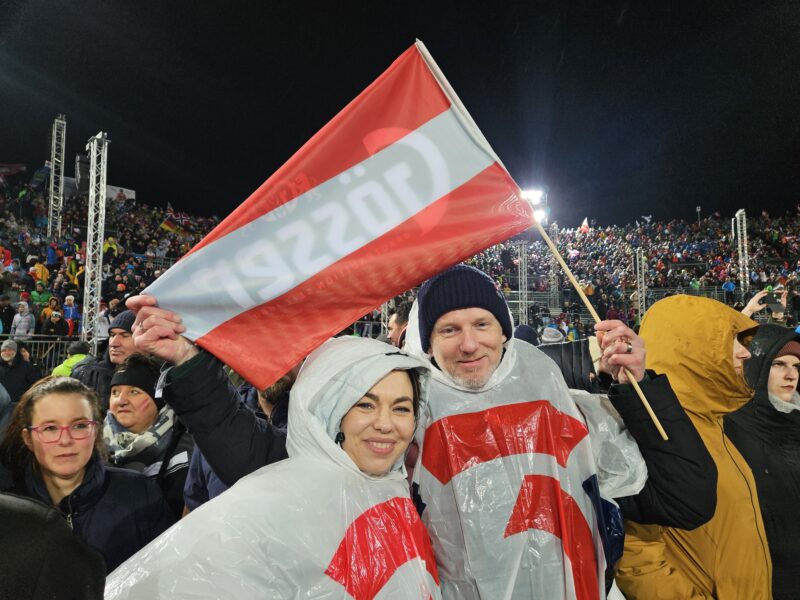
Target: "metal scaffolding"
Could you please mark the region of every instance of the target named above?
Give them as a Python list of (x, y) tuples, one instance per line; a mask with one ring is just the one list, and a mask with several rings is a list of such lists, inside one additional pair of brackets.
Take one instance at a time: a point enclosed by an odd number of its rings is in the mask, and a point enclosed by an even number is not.
[(96, 326), (101, 296), (103, 248), (105, 217), (106, 176), (107, 170), (107, 149), (110, 142), (105, 132), (100, 132), (88, 141), (86, 148), (90, 158), (88, 227), (85, 264), (86, 268), (81, 339), (91, 343), (95, 352), (97, 344), (96, 335)]
[(646, 277), (648, 265), (643, 248), (640, 247), (636, 249), (634, 256), (635, 260), (636, 288), (637, 298), (637, 311), (638, 319), (640, 323), (647, 309), (646, 302), (647, 290)]
[[(550, 260), (550, 266), (548, 280), (548, 308), (553, 309), (560, 309), (560, 295), (558, 271), (560, 267), (555, 255), (551, 255)], [(556, 246), (558, 243), (559, 230), (557, 222), (553, 222), (550, 226), (549, 234), (552, 241)]]
[(48, 226), (47, 234), (49, 238), (58, 238), (61, 234), (61, 228), (63, 204), (63, 187), (66, 129), (66, 118), (64, 114), (59, 114), (53, 122), (51, 138), (51, 166), (49, 186), (49, 203)]
[(747, 233), (747, 223), (746, 214), (744, 209), (740, 209), (735, 214), (735, 230), (737, 242), (737, 246), (739, 270), (739, 279), (740, 289), (744, 292), (748, 292), (750, 287), (749, 268), (749, 253)]
[(518, 254), (519, 284), (519, 299), (518, 324), (528, 324), (528, 300), (529, 294), (528, 281), (528, 242), (524, 240), (520, 240), (517, 244)]
[(381, 305), (381, 335), (388, 335), (388, 327), (390, 315), (391, 312), (394, 308), (394, 298)]

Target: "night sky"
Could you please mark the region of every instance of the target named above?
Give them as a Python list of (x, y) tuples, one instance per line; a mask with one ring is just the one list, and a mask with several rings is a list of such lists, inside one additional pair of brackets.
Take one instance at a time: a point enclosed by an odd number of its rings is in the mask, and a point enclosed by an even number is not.
[(74, 156), (99, 129), (110, 136), (108, 184), (136, 189), (140, 201), (206, 215), (227, 214), (419, 37), (426, 45), (503, 162), (521, 186), (547, 185), (554, 218), (563, 226), (576, 226), (586, 215), (602, 223), (624, 223), (649, 213), (657, 219), (695, 218), (695, 205), (730, 216), (737, 208), (782, 213), (800, 201), (800, 2), (719, 1), (657, 2), (616, 1), (487, 3), (425, 2), (283, 2), (0, 0), (0, 163), (26, 162), (31, 173), (49, 157), (49, 131), (56, 113), (67, 113), (67, 176), (73, 176)]

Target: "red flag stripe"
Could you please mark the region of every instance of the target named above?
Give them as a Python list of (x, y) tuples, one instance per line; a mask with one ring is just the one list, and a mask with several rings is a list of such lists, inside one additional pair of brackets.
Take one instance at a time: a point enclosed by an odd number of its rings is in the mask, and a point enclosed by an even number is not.
[(506, 456), (534, 453), (553, 455), (561, 467), (565, 467), (570, 453), (589, 433), (582, 422), (557, 410), (551, 403), (545, 400), (535, 401), (497, 406), (480, 412), (456, 414), (437, 420), (426, 430), (422, 459), (423, 466), (438, 480), (445, 485), (458, 474), (478, 464)]
[(580, 508), (574, 499), (562, 489), (557, 479), (543, 475), (526, 475), (522, 483), (518, 497), (503, 537), (508, 537), (532, 529), (546, 531), (561, 539), (564, 554), (570, 559), (577, 600), (589, 600), (597, 598), (599, 586), (597, 561), (595, 554), (595, 544), (591, 530)]
[(325, 573), (332, 579), (340, 583), (355, 600), (370, 600), (376, 596), (400, 566), (415, 558), (421, 558), (436, 584), (440, 581), (430, 541), (411, 499), (397, 497), (372, 507), (355, 519), (348, 528)]
[[(507, 172), (498, 165), (493, 165), (468, 182), (387, 233), (327, 268), (274, 300), (255, 307), (222, 324), (195, 341), (228, 364), (235, 364), (240, 372), (247, 370), (249, 380), (259, 387), (266, 387), (288, 371), (295, 363), (329, 337), (331, 331), (338, 331), (385, 300), (407, 289), (410, 281), (420, 281), (473, 254), (476, 247), (484, 247), (506, 239), (530, 225), (531, 219), (528, 205), (517, 200), (511, 191), (517, 189)], [(506, 203), (491, 202), (503, 193), (509, 198)], [(258, 348), (258, 353), (242, 354), (242, 348)]]
[[(405, 134), (416, 129), (437, 115), (449, 109), (451, 105), (416, 46), (411, 46), (388, 69), (322, 128), (236, 210), (197, 245), (193, 248), (192, 253), (272, 210), (313, 187), (364, 161), (379, 150), (395, 142)], [(285, 182), (297, 182), (293, 186)]]

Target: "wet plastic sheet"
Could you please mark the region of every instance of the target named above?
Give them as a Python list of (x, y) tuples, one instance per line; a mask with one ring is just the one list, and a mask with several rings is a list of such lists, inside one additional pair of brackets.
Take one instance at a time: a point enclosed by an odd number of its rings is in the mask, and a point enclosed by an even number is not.
[[(379, 379), (395, 368), (413, 368), (421, 363), (378, 341), (341, 338), (322, 346), (328, 354), (312, 356), (302, 370), (291, 396), (288, 448), (291, 458), (257, 471), (186, 517), (114, 571), (107, 580), (106, 599), (197, 599), (201, 598), (250, 599), (385, 599), (434, 600), (440, 597), (437, 571), (429, 539), (410, 498), (401, 457), (387, 476), (375, 477), (363, 474), (332, 439), (343, 414)], [(355, 361), (361, 367), (341, 370)]]

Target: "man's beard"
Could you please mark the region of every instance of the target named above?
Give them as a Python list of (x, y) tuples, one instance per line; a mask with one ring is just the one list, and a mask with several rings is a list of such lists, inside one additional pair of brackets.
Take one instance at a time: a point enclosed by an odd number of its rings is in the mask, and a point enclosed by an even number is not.
[(284, 395), (287, 392), (292, 388), (294, 381), (287, 377), (282, 377), (282, 378), (267, 388), (264, 392), (264, 397), (267, 403), (274, 406)]
[(494, 364), (484, 375), (480, 375), (477, 373), (462, 375), (448, 372), (448, 374), (453, 381), (460, 386), (476, 391), (484, 387), (491, 377), (497, 368), (498, 364)]

